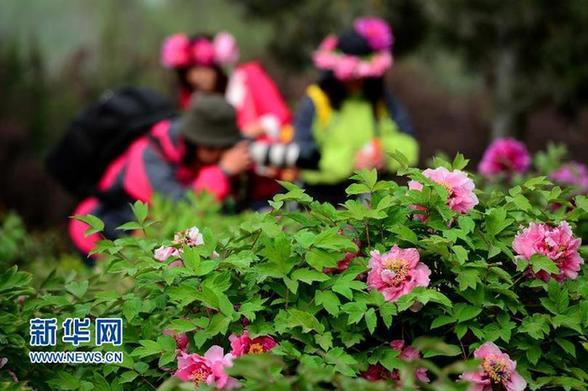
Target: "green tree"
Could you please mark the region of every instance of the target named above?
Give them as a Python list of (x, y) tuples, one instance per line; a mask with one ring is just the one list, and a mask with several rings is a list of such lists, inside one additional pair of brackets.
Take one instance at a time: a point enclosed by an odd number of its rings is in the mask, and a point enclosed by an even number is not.
[(585, 27), (588, 22), (588, 8), (583, 0), (567, 0), (559, 2), (538, 1), (446, 0), (421, 1), (431, 25), (431, 39), (441, 45), (457, 51), (471, 67), (477, 69), (485, 78), (493, 100), (492, 135), (496, 137), (524, 132), (526, 114), (540, 103), (548, 102), (554, 104), (574, 122), (581, 107), (587, 103), (588, 70), (581, 60), (588, 50), (588, 31)]

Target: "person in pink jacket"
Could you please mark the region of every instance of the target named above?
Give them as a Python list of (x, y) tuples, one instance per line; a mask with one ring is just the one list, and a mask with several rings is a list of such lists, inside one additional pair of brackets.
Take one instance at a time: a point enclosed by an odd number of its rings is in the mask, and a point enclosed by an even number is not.
[(261, 137), (273, 140), (292, 136), (292, 131), (287, 129), (291, 119), (291, 113), (275, 83), (259, 62), (253, 61), (238, 64), (240, 54), (236, 39), (228, 32), (218, 32), (215, 36), (200, 33), (189, 36), (183, 33), (177, 33), (165, 38), (161, 48), (161, 64), (166, 68), (175, 72), (179, 88), (178, 103), (182, 109), (189, 107), (190, 100), (195, 92), (215, 92), (225, 94), (227, 99), (236, 108), (238, 125), (244, 135), (253, 138)]
[[(116, 231), (117, 227), (133, 219), (130, 204), (136, 200), (149, 203), (155, 193), (174, 200), (179, 200), (185, 197), (189, 191), (200, 192), (205, 191), (210, 193), (221, 203), (231, 192), (231, 178), (248, 170), (251, 164), (247, 143), (243, 141), (236, 125), (235, 109), (226, 102), (223, 96), (216, 94), (203, 94), (194, 100), (190, 108), (180, 117), (176, 119), (162, 121), (154, 125), (149, 133), (133, 142), (126, 151), (108, 166), (99, 182), (97, 194), (82, 201), (75, 210), (76, 215), (92, 214), (102, 219), (105, 225), (104, 236), (113, 239), (120, 236), (122, 231)], [(95, 246), (99, 238), (98, 234), (85, 237), (86, 224), (77, 220), (71, 220), (69, 227), (70, 235), (77, 249), (84, 254), (88, 254)]]
[[(183, 109), (189, 106), (190, 100), (195, 92), (215, 92), (225, 94), (226, 99), (235, 108), (237, 124), (243, 136), (266, 145), (289, 142), (293, 136), (293, 129), (291, 125), (291, 113), (277, 86), (258, 61), (238, 62), (240, 54), (236, 40), (230, 33), (222, 31), (212, 35), (199, 33), (190, 36), (183, 33), (177, 33), (165, 38), (161, 48), (161, 65), (175, 73), (179, 89), (178, 100), (179, 106)], [(257, 165), (252, 168), (254, 175), (249, 176), (252, 192), (251, 196), (258, 208), (262, 208), (281, 188), (274, 179), (292, 179), (293, 173)]]

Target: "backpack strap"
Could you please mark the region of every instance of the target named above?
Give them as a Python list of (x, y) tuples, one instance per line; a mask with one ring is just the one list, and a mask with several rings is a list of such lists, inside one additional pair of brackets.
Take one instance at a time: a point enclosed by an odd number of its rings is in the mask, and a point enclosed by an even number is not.
[(322, 89), (318, 85), (314, 84), (308, 87), (306, 92), (309, 97), (313, 103), (316, 111), (319, 124), (321, 128), (325, 128), (329, 121), (332, 114), (332, 108), (328, 97)]

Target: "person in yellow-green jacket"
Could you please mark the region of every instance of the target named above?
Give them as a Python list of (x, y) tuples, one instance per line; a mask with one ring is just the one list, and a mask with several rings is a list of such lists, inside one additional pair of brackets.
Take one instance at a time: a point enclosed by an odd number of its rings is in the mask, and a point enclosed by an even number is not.
[(314, 64), (322, 71), (317, 83), (309, 86), (296, 112), (293, 123), (295, 129), (294, 142), (289, 145), (268, 147), (255, 143), (251, 148), (252, 158), (261, 164), (299, 168), (307, 192), (317, 200), (337, 204), (345, 201), (345, 190), (349, 183), (348, 179), (356, 169), (375, 168), (382, 172), (393, 174), (398, 167), (397, 161), (389, 157), (397, 152), (402, 153), (412, 165), (418, 162), (418, 143), (406, 112), (385, 87), (384, 74), (392, 65), (392, 34), (388, 24), (381, 19), (373, 17), (366, 17), (355, 20), (353, 28), (336, 36), (327, 36), (313, 56)]

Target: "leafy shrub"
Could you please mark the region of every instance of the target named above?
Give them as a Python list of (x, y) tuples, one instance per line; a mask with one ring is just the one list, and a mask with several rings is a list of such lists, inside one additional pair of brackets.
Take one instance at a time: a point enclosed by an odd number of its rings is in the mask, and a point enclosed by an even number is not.
[[(497, 386), (520, 374), (532, 389), (547, 388), (584, 389), (588, 387), (586, 332), (588, 325), (588, 284), (584, 273), (557, 281), (562, 259), (545, 250), (526, 257), (513, 250), (513, 240), (533, 222), (553, 228), (565, 220), (574, 232), (577, 223), (588, 218), (588, 198), (551, 184), (545, 177), (528, 178), (505, 191), (495, 187), (477, 191), (478, 204), (472, 209), (454, 211), (448, 201), (456, 196), (451, 183), (442, 183), (417, 169), (403, 168), (400, 174), (423, 186), (409, 188), (390, 181), (378, 181), (375, 172), (360, 171), (347, 191), (352, 197), (340, 208), (315, 202), (298, 187), (284, 182), (286, 192), (273, 198), (271, 212), (227, 219), (215, 214), (195, 212), (193, 203), (174, 207), (156, 203), (149, 215), (146, 205), (134, 204), (135, 221), (124, 226), (140, 234), (98, 244), (101, 259), (94, 275), (84, 280), (54, 276), (32, 291), (25, 274), (12, 269), (0, 275), (0, 287), (18, 287), (1, 298), (0, 331), (12, 342), (0, 345), (0, 356), (9, 358), (0, 378), (9, 381), (9, 371), (35, 388), (90, 389), (193, 389), (172, 376), (178, 369), (178, 361), (204, 356), (212, 346), (222, 346), (225, 354), (239, 346), (243, 352), (264, 352), (240, 356), (227, 372), (247, 389), (390, 389), (390, 383), (405, 389), (465, 390), (469, 384), (459, 380), (462, 373), (482, 373)], [(31, 317), (86, 317), (123, 317), (125, 362), (120, 365), (49, 366), (29, 365), (26, 326)], [(417, 267), (429, 270), (415, 283), (387, 298), (376, 288), (407, 281)], [(498, 371), (510, 362), (504, 355), (487, 362), (479, 352), (491, 342), (516, 362), (516, 371)], [(437, 159), (435, 164), (450, 171), (463, 170), (467, 163), (460, 155), (451, 163)], [(571, 237), (567, 254), (586, 255), (586, 247), (576, 248)], [(153, 256), (160, 247), (171, 249), (163, 263)], [(207, 369), (198, 362), (192, 373), (198, 380)], [(86, 216), (93, 232), (101, 229), (101, 221)], [(278, 346), (266, 348), (258, 337), (270, 337)], [(183, 231), (196, 224), (201, 230)], [(102, 349), (86, 345), (78, 349)]]

